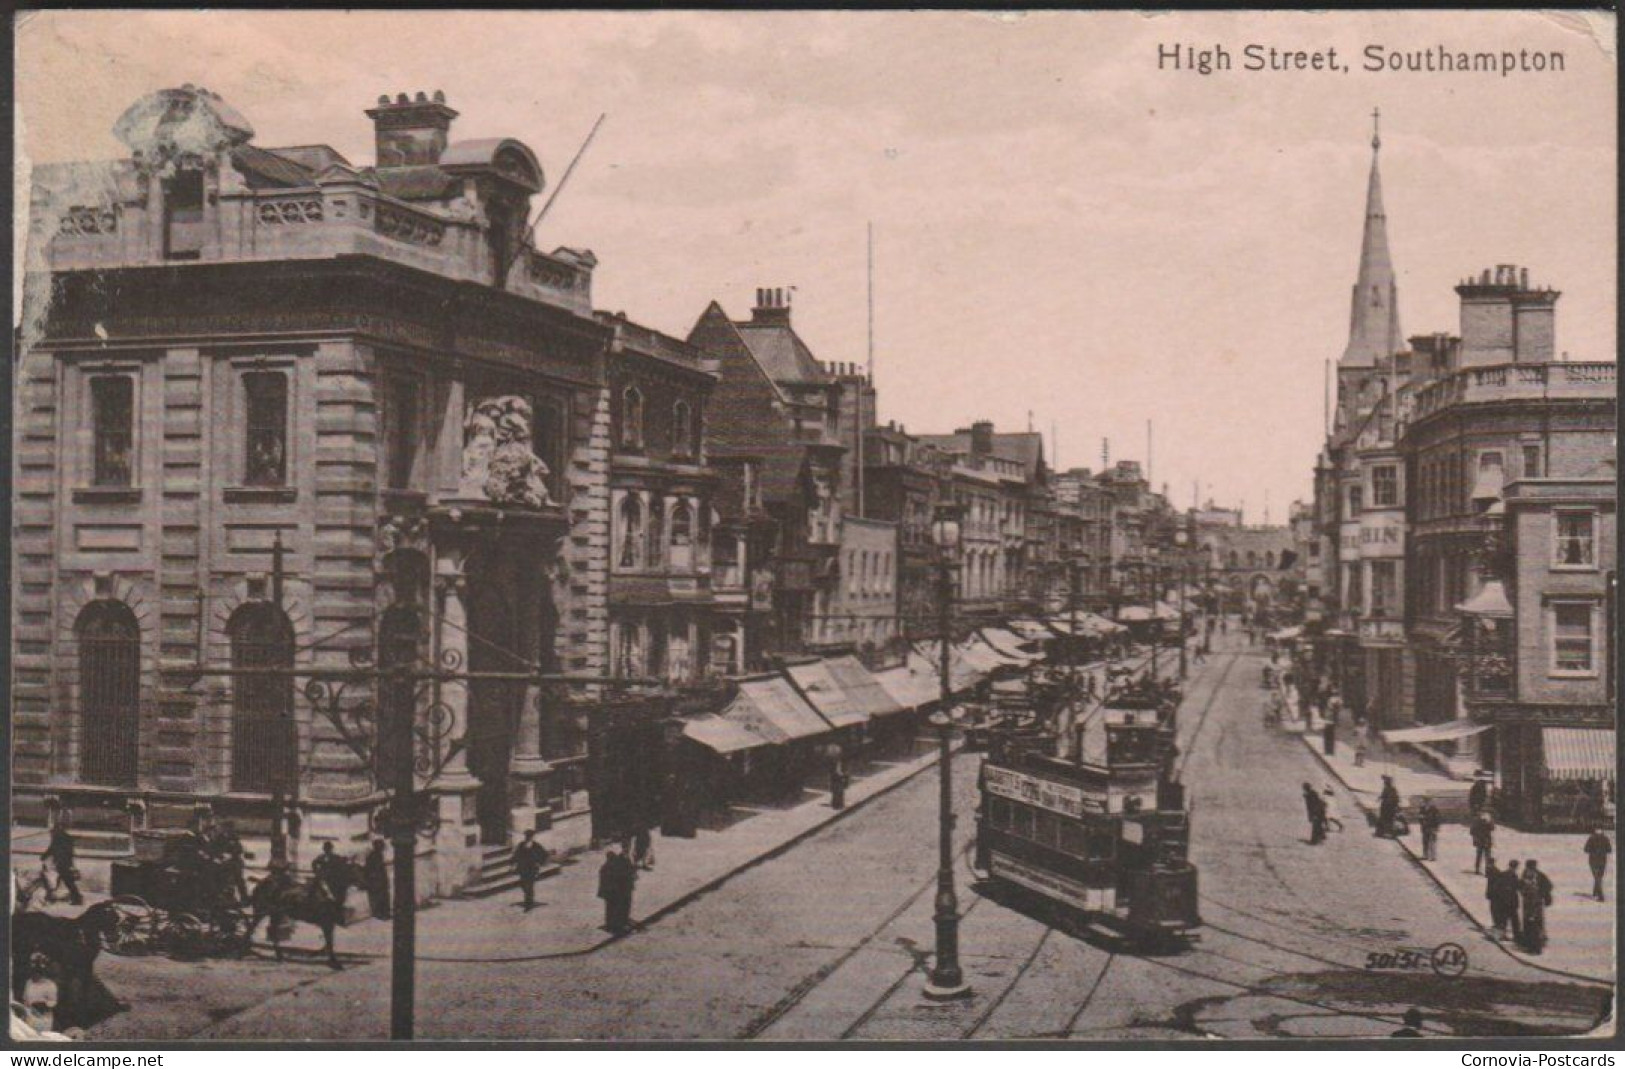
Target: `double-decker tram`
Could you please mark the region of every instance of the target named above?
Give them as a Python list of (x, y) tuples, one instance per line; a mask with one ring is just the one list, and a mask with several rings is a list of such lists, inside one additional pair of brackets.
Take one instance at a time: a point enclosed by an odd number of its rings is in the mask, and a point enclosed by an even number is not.
[(994, 885), (1011, 885), (1132, 938), (1153, 942), (1184, 938), (1201, 925), (1197, 903), (1197, 871), (1188, 859), (1190, 822), (1181, 785), (1173, 779), (1173, 733), (1166, 710), (1114, 706), (1110, 700), (1084, 731), (1057, 746), (1073, 729), (1042, 737), (995, 733), (981, 770), (976, 863)]

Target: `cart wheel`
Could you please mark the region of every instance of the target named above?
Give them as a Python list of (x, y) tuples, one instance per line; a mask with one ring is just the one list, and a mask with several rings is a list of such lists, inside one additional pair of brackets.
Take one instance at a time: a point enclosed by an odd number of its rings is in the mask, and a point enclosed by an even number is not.
[(171, 914), (162, 927), (162, 942), (172, 957), (184, 960), (194, 960), (206, 957), (211, 940), (208, 927), (204, 921), (189, 913)]
[(155, 910), (138, 896), (122, 895), (108, 901), (116, 916), (116, 923), (103, 936), (103, 946), (108, 952), (123, 956), (137, 956), (150, 953), (155, 949), (157, 924)]

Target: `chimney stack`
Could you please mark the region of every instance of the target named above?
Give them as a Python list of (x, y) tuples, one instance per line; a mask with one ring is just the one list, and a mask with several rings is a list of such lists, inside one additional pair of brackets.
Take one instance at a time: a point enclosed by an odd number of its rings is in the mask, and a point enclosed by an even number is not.
[(790, 312), (787, 291), (783, 288), (758, 288), (757, 293), (757, 302), (752, 311), (752, 322), (756, 324), (789, 326), (790, 320)]
[(435, 90), (432, 100), (420, 90), (413, 99), (400, 92), (392, 103), (387, 94), (379, 97), (377, 106), (365, 112), (375, 123), (376, 166), (384, 167), (437, 164), (448, 142), (450, 124), (459, 114), (446, 105), (444, 92)]
[(1506, 264), (1483, 270), (1476, 283), (1470, 279), (1456, 288), (1461, 302), (1460, 367), (1516, 363), (1545, 363), (1553, 360), (1555, 348), (1555, 304), (1561, 293), (1550, 289), (1530, 289), (1528, 269)]
[(994, 432), (994, 424), (990, 421), (977, 421), (972, 424), (970, 431), (971, 452), (976, 455), (988, 456), (993, 454)]

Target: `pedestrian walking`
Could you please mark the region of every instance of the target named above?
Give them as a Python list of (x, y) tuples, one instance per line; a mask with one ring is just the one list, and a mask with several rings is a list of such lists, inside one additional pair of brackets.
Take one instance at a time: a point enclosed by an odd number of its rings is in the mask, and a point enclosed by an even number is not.
[(1502, 932), (1503, 937), (1509, 937), (1520, 944), (1522, 940), (1521, 879), (1520, 862), (1515, 859), (1509, 861), (1506, 868), (1502, 871), (1499, 892), (1502, 913), (1504, 922)]
[(386, 842), (382, 839), (374, 839), (363, 865), (363, 883), (368, 899), (370, 912), (373, 917), (382, 920), (391, 920), (389, 874), (385, 852)]
[(1424, 1023), (1424, 1016), (1418, 1008), (1412, 1007), (1405, 1012), (1402, 1019), (1404, 1027), (1392, 1033), (1393, 1038), (1419, 1038), (1423, 1036), (1422, 1028)]
[(536, 842), (534, 829), (526, 829), (523, 840), (513, 851), (513, 861), (522, 892), (522, 908), (527, 912), (535, 907), (534, 888), (548, 860), (548, 852), (541, 844)]
[(1418, 814), (1418, 824), (1420, 829), (1423, 849), (1423, 859), (1427, 861), (1436, 861), (1438, 836), (1442, 818), (1437, 808), (1430, 798), (1423, 798)]
[(1328, 756), (1332, 756), (1335, 752), (1336, 745), (1337, 725), (1335, 716), (1328, 716), (1323, 726), (1322, 732), (1323, 736), (1323, 752)]
[(1310, 844), (1315, 845), (1322, 843), (1326, 835), (1326, 806), (1321, 796), (1309, 783), (1304, 782), (1302, 788), (1311, 835)]
[(1398, 837), (1397, 825), (1400, 805), (1400, 797), (1391, 776), (1385, 775), (1382, 778), (1383, 785), (1379, 798), (1378, 815), (1375, 833), (1377, 837)]
[(1487, 810), (1481, 809), (1473, 819), (1470, 829), (1471, 840), (1475, 848), (1474, 873), (1479, 873), (1484, 863), (1492, 859), (1493, 851), (1494, 822)]
[(1504, 887), (1505, 873), (1491, 861), (1485, 872), (1485, 897), (1490, 911), (1492, 931), (1499, 937), (1505, 937), (1508, 923)]
[(67, 890), (71, 905), (82, 905), (84, 901), (77, 882), (79, 874), (76, 868), (75, 844), (72, 836), (62, 824), (56, 824), (51, 830), (48, 845), (41, 855), (42, 859), (50, 861), (55, 870), (59, 885)]
[(622, 934), (630, 928), (633, 893), (637, 876), (637, 870), (630, 860), (619, 850), (613, 848), (606, 853), (605, 860), (599, 871), (599, 885), (598, 896), (605, 902), (605, 928), (613, 934)]
[(1603, 882), (1612, 848), (1611, 842), (1603, 828), (1597, 826), (1586, 840), (1584, 848), (1594, 880), (1593, 895), (1596, 900), (1601, 901), (1605, 899)]
[(1344, 704), (1340, 695), (1334, 692), (1327, 701), (1327, 721), (1334, 725), (1340, 722), (1344, 708)]
[(246, 878), (245, 850), (232, 820), (224, 820), (217, 826), (211, 846), (211, 850), (229, 885), (235, 890), (239, 903), (248, 903), (249, 894)]
[(1548, 940), (1544, 918), (1545, 910), (1553, 903), (1553, 886), (1549, 878), (1539, 870), (1537, 861), (1531, 858), (1525, 865), (1520, 888), (1522, 911), (1522, 947), (1531, 954), (1540, 954)]
[(1341, 833), (1345, 828), (1337, 809), (1334, 790), (1328, 783), (1322, 791), (1322, 803), (1323, 821), (1327, 828)]
[(1476, 818), (1478, 814), (1486, 808), (1488, 800), (1488, 780), (1478, 773), (1474, 779), (1468, 795), (1468, 803), (1471, 816)]
[(323, 843), (321, 852), (312, 864), (311, 870), (316, 882), (339, 907), (342, 912), (345, 903), (348, 887), (342, 871), (341, 858), (336, 854), (333, 842), (329, 841)]
[(633, 836), (633, 850), (631, 856), (632, 864), (638, 869), (651, 869), (654, 864), (654, 860), (651, 831), (647, 828), (642, 828)]

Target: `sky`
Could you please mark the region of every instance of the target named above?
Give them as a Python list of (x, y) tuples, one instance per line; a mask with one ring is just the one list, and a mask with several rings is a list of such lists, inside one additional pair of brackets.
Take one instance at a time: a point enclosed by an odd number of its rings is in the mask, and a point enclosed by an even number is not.
[[(1096, 12), (83, 12), (34, 12), (17, 31), (19, 163), (120, 157), (111, 126), (144, 93), (189, 82), (215, 91), (252, 122), (261, 146), (328, 143), (359, 165), (373, 162), (372, 126), (363, 113), (383, 93), (442, 90), (459, 113), (451, 137), (515, 136), (538, 153), (552, 189), (600, 112), (605, 124), (537, 232), (537, 245), (595, 251), (594, 304), (682, 337), (711, 300), (746, 319), (757, 287), (793, 287), (793, 323), (821, 360), (860, 363), (868, 358), (866, 227), (874, 229), (874, 361), (880, 417), (929, 434), (988, 419), (1004, 430), (1041, 429), (1051, 461), (1099, 469), (1104, 438), (1112, 459), (1147, 460), (1147, 420), (1154, 424), (1153, 480), (1184, 508), (1196, 492), (1280, 523), (1291, 499), (1306, 498), (1323, 429), (1323, 366), (1343, 351), (1358, 255), (1374, 108), (1381, 108), (1384, 196), (1406, 334), (1457, 330), (1456, 283), (1490, 265), (1513, 263), (1560, 290), (1557, 346), (1575, 359), (1614, 360), (1617, 173), (1614, 32), (1610, 17), (1509, 12), (1162, 13)], [(1367, 49), (1562, 52), (1564, 72), (1365, 72)], [(1245, 71), (1245, 47), (1336, 50), (1344, 70)], [(1233, 66), (1210, 75), (1158, 66), (1159, 47), (1225, 48)]]

